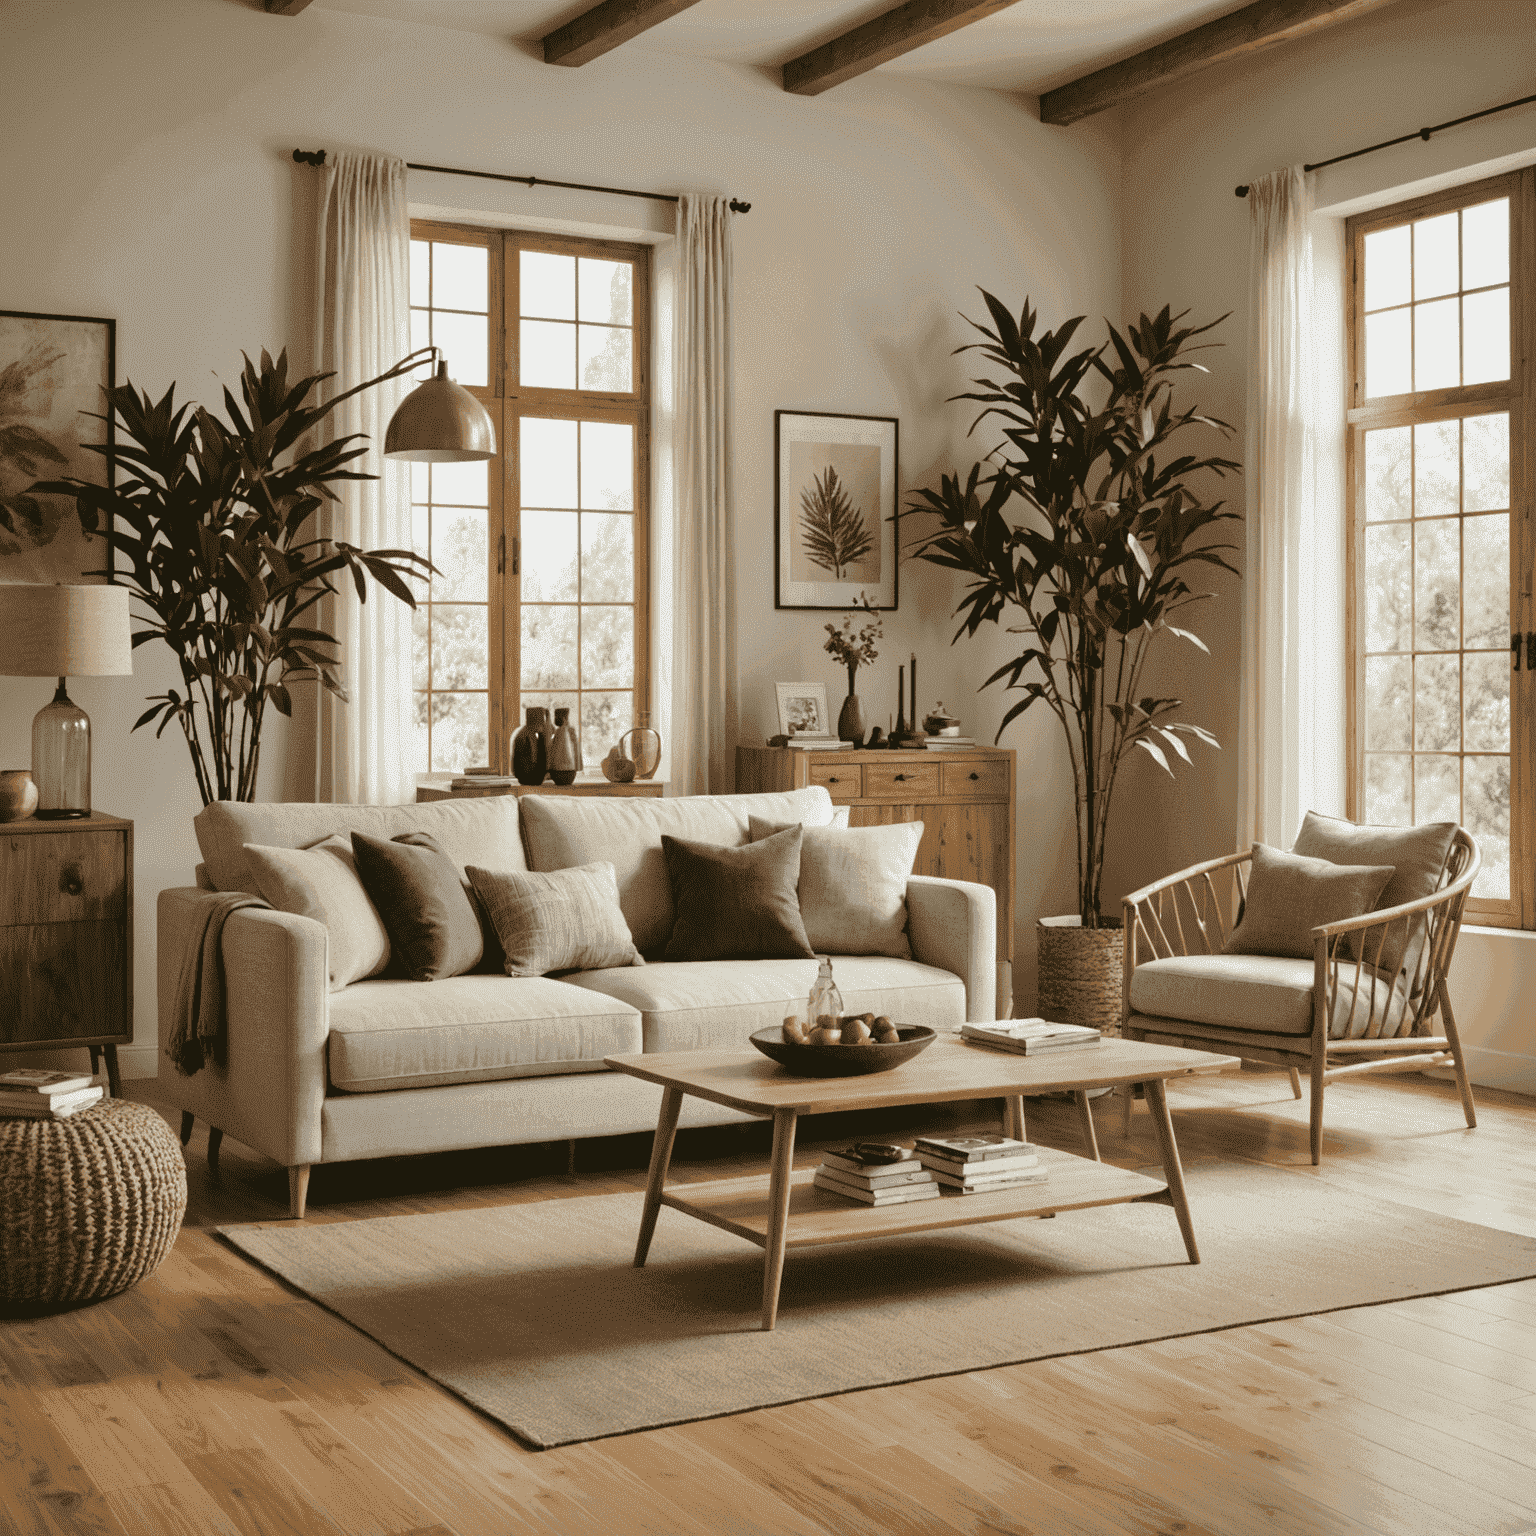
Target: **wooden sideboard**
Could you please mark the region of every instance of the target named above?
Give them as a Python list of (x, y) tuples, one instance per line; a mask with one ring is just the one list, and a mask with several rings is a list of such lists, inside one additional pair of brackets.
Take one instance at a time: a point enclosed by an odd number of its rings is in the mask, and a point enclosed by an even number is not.
[(1012, 1014), (1015, 871), (1015, 752), (1010, 749), (838, 751), (742, 746), (736, 752), (736, 792), (783, 791), (820, 783), (836, 803), (850, 807), (850, 825), (861, 826), (920, 821), (925, 825), (913, 873), (985, 884), (993, 888), (997, 901), (997, 1008), (1003, 1018)]

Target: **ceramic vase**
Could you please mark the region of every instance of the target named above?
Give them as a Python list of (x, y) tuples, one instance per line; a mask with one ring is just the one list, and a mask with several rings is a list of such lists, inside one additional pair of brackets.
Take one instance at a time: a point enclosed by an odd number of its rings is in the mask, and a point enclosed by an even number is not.
[(579, 766), (579, 746), (574, 728), (569, 724), (569, 708), (560, 708), (555, 711), (556, 721), (548, 752), (548, 764), (551, 778), (556, 785), (565, 786), (572, 784), (575, 780)]
[(547, 708), (530, 706), (526, 709), (525, 724), (512, 736), (511, 751), (513, 774), (521, 785), (530, 786), (542, 783), (548, 771), (548, 749), (551, 730)]
[(38, 804), (38, 792), (29, 769), (0, 770), (0, 823), (24, 819), (32, 815)]
[(621, 744), (616, 744), (600, 765), (605, 778), (614, 783), (629, 783), (635, 779), (635, 763), (625, 755)]
[(651, 727), (649, 714), (641, 712), (638, 716), (637, 725), (620, 737), (619, 746), (624, 754), (635, 763), (635, 780), (644, 780), (652, 778), (660, 763), (662, 742), (660, 734)]
[[(584, 768), (579, 727), (571, 722), (572, 737), (574, 744), (576, 772), (581, 772)], [(571, 707), (561, 707), (554, 710), (555, 729), (558, 733), (560, 726), (570, 723)]]
[(840, 740), (851, 742), (855, 748), (862, 748), (867, 730), (861, 703), (855, 691), (856, 669), (851, 666), (848, 670), (849, 692), (842, 705), (838, 719), (838, 735)]

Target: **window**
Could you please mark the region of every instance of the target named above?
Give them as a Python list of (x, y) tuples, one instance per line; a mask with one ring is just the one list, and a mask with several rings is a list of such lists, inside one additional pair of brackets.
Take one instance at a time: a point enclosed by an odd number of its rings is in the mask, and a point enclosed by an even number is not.
[(412, 221), (411, 276), (412, 345), (438, 344), (453, 376), (487, 405), (497, 426), (499, 457), (484, 464), (412, 465), (414, 546), (439, 569), (419, 595), (413, 652), (418, 771), (457, 772), (478, 764), (509, 771), (508, 739), (528, 706), (570, 707), (589, 767), (648, 709), (649, 251), (647, 247)]
[(1474, 922), (1536, 927), (1536, 838), (1532, 837), (1536, 642), (1531, 586), (1536, 401), (1524, 339), (1536, 318), (1532, 263), (1536, 170), (1523, 172), (1350, 219), (1350, 364), (1348, 472), (1350, 507), (1350, 814), (1378, 824), (1457, 820), (1478, 839), (1484, 862), (1468, 908)]

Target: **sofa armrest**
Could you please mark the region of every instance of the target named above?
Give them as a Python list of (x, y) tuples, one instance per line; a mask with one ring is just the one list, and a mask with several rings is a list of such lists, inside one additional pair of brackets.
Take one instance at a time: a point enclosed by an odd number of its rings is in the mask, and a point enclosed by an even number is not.
[(966, 1017), (968, 1022), (993, 1022), (996, 1018), (996, 896), (991, 887), (975, 883), (913, 875), (907, 885), (908, 932), (914, 959), (961, 976), (966, 988)]
[(329, 1013), (328, 936), (324, 925), (312, 919), (260, 908), (237, 909), (225, 922), (221, 943), (225, 985), (228, 1046), (225, 1066), (210, 1063), (190, 1077), (178, 1073), (165, 1054), (174, 1025), (175, 997), (182, 960), (193, 935), (202, 933), (200, 905), (209, 901), (208, 893), (190, 887), (164, 890), (159, 894), (157, 948), (161, 1097), (288, 1167), (320, 1161)]

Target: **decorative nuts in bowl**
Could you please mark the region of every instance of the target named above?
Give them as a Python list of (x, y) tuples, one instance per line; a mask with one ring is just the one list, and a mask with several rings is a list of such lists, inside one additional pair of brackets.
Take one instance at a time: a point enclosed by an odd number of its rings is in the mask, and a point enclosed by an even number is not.
[(826, 1015), (807, 1028), (801, 1021), (788, 1017), (781, 1026), (756, 1031), (749, 1037), (753, 1046), (796, 1076), (819, 1077), (868, 1074), (892, 1069), (915, 1056), (936, 1038), (934, 1030), (925, 1026), (900, 1026), (883, 1016), (865, 1014), (835, 1018)]

